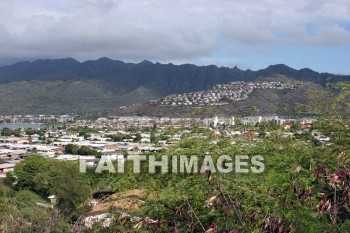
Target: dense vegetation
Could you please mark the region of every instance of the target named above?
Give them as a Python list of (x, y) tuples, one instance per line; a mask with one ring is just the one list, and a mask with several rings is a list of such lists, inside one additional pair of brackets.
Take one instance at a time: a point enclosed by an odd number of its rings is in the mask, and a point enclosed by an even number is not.
[[(81, 176), (75, 164), (46, 159), (41, 156), (30, 156), (21, 163), (16, 166), (15, 178), (9, 173), (4, 180), (5, 186), (1, 184), (0, 191), (0, 215), (1, 221), (0, 229), (6, 232), (64, 232), (71, 228), (69, 223), (74, 217), (67, 218), (66, 216), (74, 216), (75, 212), (79, 211), (79, 205), (84, 202), (90, 191), (90, 187), (86, 183), (85, 177)], [(59, 209), (44, 208), (40, 207), (37, 203), (47, 204), (47, 197), (52, 194), (55, 194), (60, 197), (57, 207)], [(15, 187), (13, 187), (14, 181), (16, 181)]]
[[(69, 227), (65, 224), (78, 219), (81, 213), (87, 210), (86, 201), (91, 191), (106, 190), (117, 192), (138, 188), (154, 194), (148, 196), (143, 208), (130, 214), (138, 216), (147, 216), (155, 220), (154, 224), (143, 223), (138, 225), (134, 222), (130, 224), (127, 219), (118, 220), (116, 211), (115, 222), (111, 228), (102, 231), (132, 230), (135, 225), (142, 230), (167, 232), (178, 228), (185, 232), (200, 232), (212, 228), (221, 232), (231, 230), (250, 232), (264, 231), (269, 232), (338, 232), (349, 231), (349, 206), (350, 172), (348, 167), (350, 150), (347, 143), (340, 142), (329, 147), (323, 144), (319, 145), (311, 140), (302, 140), (294, 138), (281, 139), (277, 134), (260, 138), (259, 142), (253, 143), (254, 137), (237, 140), (235, 144), (229, 144), (227, 140), (221, 140), (216, 145), (204, 138), (187, 138), (164, 153), (169, 156), (182, 155), (199, 155), (203, 158), (206, 153), (210, 153), (214, 159), (223, 154), (232, 155), (263, 155), (266, 168), (264, 174), (239, 174), (234, 172), (226, 174), (209, 172), (188, 174), (161, 174), (159, 170), (154, 174), (149, 174), (147, 164), (143, 164), (139, 175), (132, 173), (132, 163), (127, 163), (125, 174), (94, 173), (94, 168), (85, 174), (79, 173), (77, 164), (73, 162), (62, 162), (35, 156), (28, 157), (16, 167), (17, 184), (13, 189), (2, 187), (2, 210), (1, 218), (13, 227), (21, 228), (33, 221), (49, 222), (54, 212), (36, 207), (34, 202), (45, 202), (39, 198), (54, 194), (59, 197), (57, 217), (60, 221), (57, 227)], [(29, 213), (20, 205), (33, 205), (41, 215)], [(17, 225), (10, 220), (15, 217), (19, 218), (23, 225)], [(204, 131), (204, 135), (215, 140), (215, 135), (208, 131)], [(15, 202), (22, 196), (26, 196), (30, 200)], [(38, 229), (42, 229), (43, 225), (37, 224)], [(53, 227), (50, 222), (47, 227)]]

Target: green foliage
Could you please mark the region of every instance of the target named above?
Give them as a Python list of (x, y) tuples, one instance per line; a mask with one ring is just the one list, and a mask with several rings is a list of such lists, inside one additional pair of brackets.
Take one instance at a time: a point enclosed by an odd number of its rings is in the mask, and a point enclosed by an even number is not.
[(116, 134), (108, 136), (115, 142), (120, 142), (126, 139), (131, 139), (131, 135), (127, 134), (124, 134), (118, 133)]
[(67, 144), (65, 147), (65, 149), (66, 153), (73, 154), (84, 155), (88, 155), (101, 156), (101, 153), (95, 150), (90, 148), (87, 146), (82, 146), (80, 147), (74, 144)]
[(339, 229), (339, 232), (350, 232), (350, 220), (347, 220), (343, 223), (342, 223)]
[(14, 176), (12, 172), (8, 172), (10, 173), (7, 173), (5, 179), (4, 177), (3, 183), (8, 186), (12, 186), (14, 185), (16, 181), (16, 177)]
[(81, 136), (85, 136), (87, 134), (93, 133), (97, 133), (98, 131), (98, 130), (90, 128), (86, 126), (83, 127), (79, 126), (77, 127), (72, 127), (67, 130), (67, 132), (71, 132), (78, 133), (80, 137)]
[(39, 207), (36, 203), (41, 203), (46, 204), (45, 200), (36, 194), (28, 190), (15, 191), (12, 189), (4, 187), (0, 182), (0, 230), (4, 232), (67, 232), (70, 228), (70, 227), (65, 218), (64, 219), (58, 210), (47, 209)]
[(90, 155), (101, 156), (101, 153), (97, 151), (86, 146), (81, 146), (78, 151), (78, 154), (81, 155)]
[(59, 199), (58, 206), (64, 214), (68, 215), (72, 214), (75, 209), (85, 201), (87, 196), (90, 191), (89, 182), (83, 174), (78, 171), (78, 164), (72, 162), (68, 162), (46, 159), (40, 156), (30, 156), (25, 159), (15, 167), (15, 174), (17, 177), (17, 183), (16, 188), (20, 190), (28, 189), (35, 192), (41, 196), (46, 197), (49, 195), (56, 195)]
[(251, 113), (254, 114), (258, 114), (260, 111), (257, 106), (253, 105), (252, 107), (251, 105)]
[(17, 206), (26, 207), (34, 207), (38, 204), (36, 203), (46, 203), (46, 202), (43, 198), (32, 192), (28, 190), (19, 190), (13, 200), (16, 204)]
[(37, 129), (29, 128), (25, 130), (25, 134), (29, 136), (36, 134), (38, 134), (40, 136), (44, 136), (44, 134), (45, 130), (43, 129)]
[(74, 144), (67, 144), (65, 147), (65, 152), (69, 154), (78, 154), (79, 148), (79, 146)]
[(21, 129), (11, 129), (4, 127), (1, 131), (1, 136), (13, 136), (20, 137), (21, 135)]
[[(329, 158), (332, 157), (324, 147), (315, 147), (309, 140), (305, 146), (303, 139), (283, 139), (276, 137), (265, 138), (262, 142), (248, 146), (241, 145), (249, 142), (250, 138), (238, 140), (236, 145), (227, 144), (222, 138), (218, 144), (210, 144), (206, 139), (192, 138), (185, 139), (170, 148), (164, 153), (169, 156), (182, 154), (187, 155), (203, 155), (207, 152), (211, 153), (214, 159), (223, 154), (235, 155), (244, 154), (250, 155), (261, 154), (265, 159), (266, 172), (259, 174), (238, 174), (234, 173), (224, 174), (217, 173), (209, 174), (167, 174), (163, 175), (158, 172), (149, 175), (147, 164), (142, 164), (141, 174), (132, 174), (132, 163), (126, 162), (126, 173), (115, 176), (111, 174), (94, 174), (91, 170), (90, 175), (97, 187), (107, 187), (117, 192), (137, 188), (147, 190), (155, 195), (149, 195), (142, 210), (133, 214), (140, 215), (160, 220), (161, 225), (146, 225), (142, 230), (149, 232), (160, 230), (167, 231), (173, 227), (186, 232), (194, 231), (199, 232), (208, 229), (215, 224), (217, 231), (233, 230), (247, 232), (262, 231), (262, 225), (268, 215), (271, 230), (280, 220), (285, 233), (291, 227), (297, 232), (305, 230), (309, 232), (331, 231), (336, 228), (325, 218), (317, 219), (318, 190), (309, 193), (310, 188), (316, 189), (313, 182), (314, 178), (310, 171), (316, 168), (317, 164), (329, 162)], [(130, 229), (127, 224), (117, 223), (109, 229)], [(213, 197), (217, 198), (212, 205), (208, 205), (208, 201)], [(295, 171), (300, 165), (300, 171)]]
[(140, 133), (136, 133), (133, 141), (136, 142), (140, 142), (142, 138)]
[(151, 132), (150, 137), (150, 142), (154, 144), (158, 143), (159, 139), (158, 136), (157, 138), (154, 132)]
[(57, 206), (64, 212), (62, 213), (70, 214), (74, 212), (86, 199), (90, 192), (90, 188), (85, 176), (80, 173), (79, 172), (76, 164), (72, 163), (64, 163), (60, 162), (55, 164), (51, 169), (47, 175), (50, 177), (49, 184), (50, 185), (49, 192), (55, 195), (59, 198)]

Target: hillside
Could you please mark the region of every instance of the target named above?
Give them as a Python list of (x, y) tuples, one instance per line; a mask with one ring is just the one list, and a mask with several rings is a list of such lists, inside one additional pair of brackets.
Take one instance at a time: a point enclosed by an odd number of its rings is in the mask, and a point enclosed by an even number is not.
[[(319, 88), (325, 85), (329, 77), (333, 81), (349, 80), (350, 76), (337, 76), (327, 73), (318, 73), (308, 69), (296, 70), (284, 65), (274, 65), (258, 71), (241, 70), (236, 67), (232, 68), (211, 66), (197, 66), (188, 64), (180, 65), (153, 63), (146, 61), (136, 64), (103, 58), (93, 61), (79, 62), (71, 58), (54, 60), (39, 60), (32, 62), (21, 62), (8, 66), (0, 67), (0, 114), (40, 114), (78, 112), (119, 111), (120, 106), (129, 106), (135, 104), (145, 103), (153, 99), (158, 99), (171, 94), (207, 90), (217, 84), (223, 84), (234, 81), (252, 81), (264, 78), (275, 79), (279, 77), (314, 83), (313, 88)], [(267, 101), (262, 101), (261, 112), (270, 111), (271, 107), (265, 105), (272, 101), (274, 106), (286, 101), (293, 101), (303, 95), (296, 93), (283, 97), (284, 93), (269, 91), (264, 94), (257, 92), (247, 102), (232, 106), (233, 111), (226, 107), (222, 112), (248, 112), (243, 109), (249, 107), (250, 102), (257, 106), (261, 95), (266, 95)], [(142, 106), (136, 110), (129, 109), (128, 112), (141, 114), (146, 106)], [(180, 114), (184, 111), (190, 114), (197, 109), (189, 108), (189, 110), (181, 109)]]
[[(294, 115), (298, 104), (306, 104), (310, 102), (317, 101), (317, 97), (311, 94), (312, 91), (318, 90), (326, 90), (318, 84), (308, 83), (308, 84), (298, 89), (286, 89), (282, 90), (270, 89), (257, 89), (252, 92), (246, 100), (236, 102), (232, 102), (226, 105), (216, 106), (182, 106), (160, 105), (156, 105), (148, 103), (132, 106), (126, 109), (119, 109), (117, 114), (126, 115), (144, 115), (160, 117), (165, 116), (182, 117), (180, 116), (191, 117), (212, 117), (216, 115), (220, 116), (239, 115)], [(256, 107), (257, 111), (252, 109), (252, 105)]]

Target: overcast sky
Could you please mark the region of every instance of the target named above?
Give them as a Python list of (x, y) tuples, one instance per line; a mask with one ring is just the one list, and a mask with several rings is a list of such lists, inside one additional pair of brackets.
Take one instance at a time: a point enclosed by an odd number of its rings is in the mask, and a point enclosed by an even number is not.
[(282, 63), (298, 69), (308, 67), (318, 71), (326, 71), (336, 73), (350, 73), (350, 0), (205, 0), (61, 0), (57, 1), (45, 0), (0, 0), (0, 65), (10, 64), (16, 61), (32, 60), (41, 58), (60, 58), (71, 57), (81, 61), (107, 57), (114, 59), (133, 62), (139, 62), (146, 59), (155, 62), (180, 64), (187, 63), (202, 65), (212, 64), (232, 67), (236, 65), (243, 69), (260, 69), (272, 64)]

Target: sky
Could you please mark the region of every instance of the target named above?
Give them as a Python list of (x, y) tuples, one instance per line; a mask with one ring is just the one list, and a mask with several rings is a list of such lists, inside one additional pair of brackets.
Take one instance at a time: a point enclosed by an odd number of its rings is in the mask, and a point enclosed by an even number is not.
[(71, 57), (79, 61), (94, 60), (103, 57), (130, 62), (139, 62), (145, 59), (154, 62), (180, 64), (189, 63), (198, 65), (237, 66), (242, 69), (258, 70), (273, 64), (284, 64), (297, 69), (307, 67), (320, 72), (350, 74), (350, 0), (205, 0), (63, 0), (56, 1), (45, 0), (0, 0), (0, 65), (5, 65), (20, 61), (51, 58), (53, 59)]

